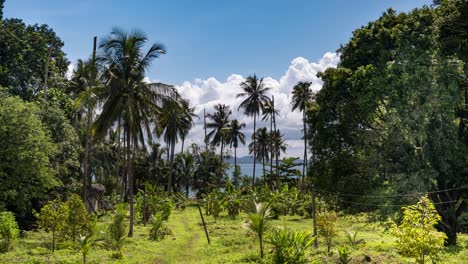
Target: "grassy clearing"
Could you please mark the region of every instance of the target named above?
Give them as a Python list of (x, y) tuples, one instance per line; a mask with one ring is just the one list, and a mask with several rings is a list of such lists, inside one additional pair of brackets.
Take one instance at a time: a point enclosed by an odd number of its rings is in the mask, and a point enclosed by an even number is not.
[[(136, 225), (134, 237), (127, 240), (123, 250), (124, 257), (120, 260), (112, 259), (112, 251), (105, 249), (103, 245), (93, 247), (88, 257), (88, 263), (255, 263), (259, 262), (258, 243), (246, 231), (242, 226), (242, 222), (245, 218), (245, 214), (241, 214), (238, 218), (232, 219), (224, 215), (216, 220), (210, 216), (206, 217), (212, 245), (208, 245), (196, 206), (190, 206), (184, 211), (173, 211), (168, 223), (174, 234), (161, 241), (156, 242), (148, 239), (149, 226)], [(365, 215), (359, 216), (339, 216), (338, 225), (339, 231), (331, 253), (327, 254), (324, 242), (319, 240), (320, 245), (318, 249), (310, 248), (307, 255), (311, 263), (336, 263), (338, 258), (337, 246), (349, 246), (344, 230), (348, 230), (352, 233), (358, 231), (357, 240), (363, 240), (353, 250), (351, 263), (412, 263), (411, 259), (404, 258), (397, 253), (394, 244), (395, 238), (385, 230), (382, 224), (369, 222)], [(49, 235), (42, 232), (28, 232), (16, 243), (13, 251), (0, 255), (0, 263), (81, 263), (81, 254), (70, 245), (59, 245), (59, 249), (53, 254), (48, 250)], [(442, 254), (442, 263), (468, 263), (468, 235), (459, 235), (459, 246), (449, 248)], [(312, 230), (312, 220), (295, 216), (281, 216), (279, 220), (271, 220), (271, 227), (285, 227), (295, 230)], [(104, 217), (99, 220), (97, 237), (104, 237), (107, 223), (111, 221), (109, 217)], [(267, 244), (266, 248), (267, 256), (270, 249)]]

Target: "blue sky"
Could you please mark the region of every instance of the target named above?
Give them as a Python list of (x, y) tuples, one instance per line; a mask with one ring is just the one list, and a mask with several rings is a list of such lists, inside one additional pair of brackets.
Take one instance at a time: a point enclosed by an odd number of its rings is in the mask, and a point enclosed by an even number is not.
[[(5, 17), (21, 18), (27, 23), (45, 23), (52, 27), (66, 44), (64, 48), (72, 64), (79, 58), (88, 58), (91, 54), (93, 36), (104, 37), (116, 26), (126, 29), (139, 29), (147, 34), (150, 41), (163, 43), (169, 52), (160, 58), (147, 73), (148, 79), (175, 85), (181, 95), (196, 106), (196, 113), (202, 117), (204, 108), (209, 114), (218, 103), (230, 105), (233, 112), (232, 117), (246, 124), (247, 145), (253, 130), (253, 121), (237, 110), (242, 99), (235, 96), (241, 91), (239, 87), (245, 76), (255, 73), (260, 76), (266, 76), (265, 81), (271, 89), (269, 94), (275, 98), (275, 107), (279, 109), (280, 115), (277, 119), (278, 128), (285, 137), (288, 148), (286, 156), (302, 156), (303, 150), (302, 131), (302, 115), (299, 111), (292, 112), (290, 104), (292, 87), (299, 81), (311, 81), (313, 91), (318, 91), (323, 84), (316, 74), (330, 67), (335, 67), (339, 61), (339, 55), (334, 52), (349, 40), (354, 30), (377, 18), (386, 10), (391, 7), (398, 11), (406, 12), (430, 3), (430, 0), (330, 0), (326, 1), (272, 0), (226, 0), (210, 1), (206, 0), (152, 1), (134, 0), (130, 1), (92, 0), (7, 0), (4, 11)], [(199, 118), (187, 137), (186, 146), (192, 143), (204, 144), (203, 118)], [(238, 149), (239, 156), (248, 155), (248, 149), (243, 146)], [(269, 127), (268, 123), (260, 122), (256, 125)]]
[(211, 77), (225, 80), (232, 72), (244, 75), (255, 73), (263, 76), (280, 77), (291, 60), (300, 56), (313, 61), (320, 59), (325, 52), (335, 50), (349, 39), (353, 30), (380, 16), (387, 8), (392, 7), (399, 11), (406, 11), (432, 2), (427, 0), (353, 0), (329, 0), (325, 1), (301, 0), (248, 0), (214, 1), (202, 0), (152, 1), (134, 0), (130, 1), (116, 0), (7, 0), (4, 9), (5, 17), (21, 18), (28, 23), (45, 23), (51, 26), (65, 42), (65, 50), (71, 62), (75, 62), (79, 58), (86, 58), (91, 54), (93, 36), (102, 37), (111, 31), (112, 27), (117, 26), (127, 29), (137, 28), (145, 32), (151, 41), (163, 43), (169, 51), (148, 71), (148, 76), (152, 79), (174, 84), (197, 78), (205, 79)]

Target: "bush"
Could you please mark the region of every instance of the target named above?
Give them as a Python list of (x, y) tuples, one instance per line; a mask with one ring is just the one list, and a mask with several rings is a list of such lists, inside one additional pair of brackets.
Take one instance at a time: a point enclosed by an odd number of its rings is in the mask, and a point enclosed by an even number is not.
[(335, 237), (337, 232), (336, 227), (337, 216), (335, 212), (331, 211), (323, 211), (317, 215), (317, 227), (319, 235), (323, 236), (325, 240), (327, 247), (327, 252), (329, 253), (332, 245), (332, 241), (334, 237)]
[(441, 219), (434, 206), (426, 195), (420, 199), (417, 205), (403, 207), (404, 210), (402, 223), (398, 226), (394, 223), (393, 231), (394, 235), (398, 238), (397, 245), (398, 248), (403, 255), (416, 258), (416, 262), (420, 264), (424, 264), (427, 256), (434, 262), (437, 262), (439, 253), (443, 250), (444, 244), (445, 234), (436, 230), (435, 226)]
[(215, 219), (218, 218), (220, 213), (222, 212), (224, 200), (222, 196), (222, 193), (218, 191), (213, 191), (205, 196), (204, 200), (204, 203), (206, 211), (206, 215), (212, 215)]
[[(145, 225), (150, 221), (152, 215), (159, 214), (163, 217), (163, 220), (167, 220), (171, 213), (172, 207), (172, 203), (170, 199), (163, 193), (158, 193), (156, 187), (148, 183), (145, 186), (145, 190), (140, 190), (136, 196), (136, 210), (140, 217), (142, 223)], [(183, 205), (178, 204), (182, 207)]]
[(297, 263), (295, 264), (309, 263), (305, 257), (305, 250), (313, 244), (313, 237), (309, 233), (294, 231), (289, 230), (275, 229), (272, 234), (268, 237), (267, 242), (273, 245), (273, 262), (278, 264), (287, 263)]
[(164, 237), (168, 235), (172, 235), (172, 231), (168, 228), (160, 214), (156, 214), (158, 215), (153, 216), (150, 222), (151, 226), (149, 237), (151, 240), (155, 240), (158, 241), (164, 239)]
[(124, 244), (127, 233), (127, 225), (125, 220), (127, 212), (123, 205), (119, 205), (116, 210), (116, 212), (113, 218), (113, 222), (108, 226), (108, 241), (112, 249), (116, 251), (113, 256), (116, 258), (121, 258), (122, 256), (121, 250)]
[(5, 252), (9, 250), (10, 250), (13, 241), (17, 238), (19, 233), (19, 229), (13, 213), (11, 212), (0, 212), (0, 252)]
[(342, 264), (349, 264), (351, 262), (352, 258), (351, 259), (351, 254), (350, 250), (346, 247), (339, 247), (337, 250), (337, 251), (339, 255), (339, 263)]

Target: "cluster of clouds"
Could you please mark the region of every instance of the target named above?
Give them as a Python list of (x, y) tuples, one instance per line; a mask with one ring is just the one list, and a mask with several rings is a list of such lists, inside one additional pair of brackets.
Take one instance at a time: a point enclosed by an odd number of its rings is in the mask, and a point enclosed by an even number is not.
[[(316, 74), (330, 67), (336, 67), (339, 61), (339, 54), (328, 52), (317, 62), (310, 62), (306, 59), (302, 57), (298, 57), (292, 60), (284, 75), (279, 80), (269, 77), (265, 77), (264, 80), (266, 86), (271, 88), (267, 95), (274, 96), (275, 102), (275, 107), (280, 111), (280, 115), (277, 119), (277, 127), (285, 137), (288, 148), (286, 156), (301, 157), (303, 153), (302, 126), (302, 114), (298, 111), (292, 111), (291, 106), (292, 88), (300, 81), (312, 82), (311, 88), (315, 93), (322, 88), (322, 80)], [(225, 104), (231, 107), (232, 112), (231, 119), (237, 119), (247, 125), (244, 130), (247, 140), (246, 146), (242, 146), (238, 148), (238, 156), (243, 156), (248, 155), (248, 151), (247, 146), (250, 141), (250, 137), (253, 131), (253, 119), (244, 115), (242, 109), (237, 109), (244, 98), (236, 98), (236, 95), (242, 91), (240, 85), (246, 78), (238, 74), (232, 74), (224, 81), (220, 81), (212, 77), (204, 80), (200, 79), (196, 79), (192, 82), (186, 81), (176, 87), (182, 97), (190, 100), (191, 105), (196, 107), (196, 113), (200, 118), (195, 120), (195, 126), (190, 132), (186, 140), (186, 147), (192, 143), (203, 144), (204, 135), (203, 116), (204, 108), (207, 113), (211, 113), (214, 111), (213, 107), (218, 104)], [(261, 119), (257, 121), (257, 128), (265, 126), (269, 128), (269, 122), (262, 122)]]
[[(312, 82), (311, 89), (315, 92), (319, 91), (322, 86), (322, 81), (316, 74), (330, 67), (336, 67), (339, 61), (339, 54), (330, 52), (326, 52), (318, 62), (310, 62), (306, 59), (302, 57), (298, 57), (292, 60), (288, 68), (282, 77), (278, 80), (271, 77), (264, 77), (264, 82), (266, 86), (271, 88), (268, 92), (268, 96), (274, 96), (275, 102), (275, 108), (279, 110), (280, 114), (276, 119), (277, 127), (285, 137), (287, 146), (286, 156), (295, 157), (302, 157), (303, 153), (302, 126), (302, 114), (297, 110), (293, 112), (291, 106), (292, 89), (298, 82), (303, 81)], [(190, 100), (190, 104), (195, 107), (195, 112), (199, 118), (195, 118), (195, 125), (190, 132), (185, 141), (185, 146), (195, 143), (200, 145), (204, 145), (204, 129), (203, 120), (204, 110), (208, 113), (212, 113), (216, 104), (225, 104), (231, 107), (232, 112), (231, 119), (237, 119), (242, 123), (246, 124), (244, 132), (247, 141), (245, 146), (240, 146), (237, 151), (239, 157), (249, 155), (247, 146), (251, 141), (251, 135), (253, 131), (253, 118), (244, 115), (242, 109), (238, 109), (240, 104), (245, 99), (236, 97), (236, 95), (243, 91), (239, 86), (246, 78), (238, 74), (232, 74), (224, 81), (220, 81), (213, 77), (206, 79), (196, 79), (193, 81), (186, 81), (179, 85), (174, 85), (183, 98)], [(70, 79), (76, 66), (71, 63), (65, 76)], [(263, 122), (260, 117), (257, 121), (257, 128), (261, 127), (265, 127), (269, 128), (269, 122)], [(145, 77), (144, 81), (148, 83), (153, 82), (159, 82), (159, 80), (155, 80)], [(180, 148), (180, 141), (178, 148)]]

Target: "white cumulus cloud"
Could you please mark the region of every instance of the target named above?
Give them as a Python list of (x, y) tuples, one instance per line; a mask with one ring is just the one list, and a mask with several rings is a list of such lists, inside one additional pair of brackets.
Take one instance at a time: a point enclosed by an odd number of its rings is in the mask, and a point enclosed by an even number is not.
[[(302, 126), (302, 114), (298, 111), (291, 112), (291, 94), (293, 86), (300, 81), (308, 81), (312, 82), (312, 89), (315, 93), (322, 88), (322, 81), (317, 77), (317, 73), (325, 70), (330, 67), (336, 67), (339, 61), (339, 54), (328, 52), (317, 62), (310, 62), (306, 59), (302, 57), (298, 57), (292, 60), (284, 75), (279, 80), (269, 77), (265, 77), (264, 81), (271, 89), (267, 95), (275, 97), (275, 107), (280, 110), (280, 115), (277, 119), (277, 127), (285, 136), (288, 147), (286, 155), (300, 157), (303, 155)], [(207, 113), (213, 112), (213, 106), (219, 103), (229, 105), (233, 113), (231, 118), (235, 118), (247, 124), (244, 132), (248, 140), (247, 145), (250, 141), (251, 134), (253, 130), (253, 119), (243, 115), (242, 110), (237, 110), (243, 99), (235, 96), (241, 92), (240, 83), (244, 81), (244, 77), (238, 74), (232, 74), (224, 81), (220, 81), (212, 77), (205, 80), (197, 79), (193, 81), (186, 81), (176, 87), (183, 98), (190, 99), (191, 105), (196, 106), (196, 113), (200, 118), (195, 121), (196, 125), (190, 132), (186, 140), (186, 146), (192, 143), (203, 144), (204, 133), (203, 122), (203, 110), (205, 109)], [(248, 155), (247, 147), (243, 146), (238, 149), (238, 156)], [(258, 120), (257, 127), (269, 127), (269, 123)]]

